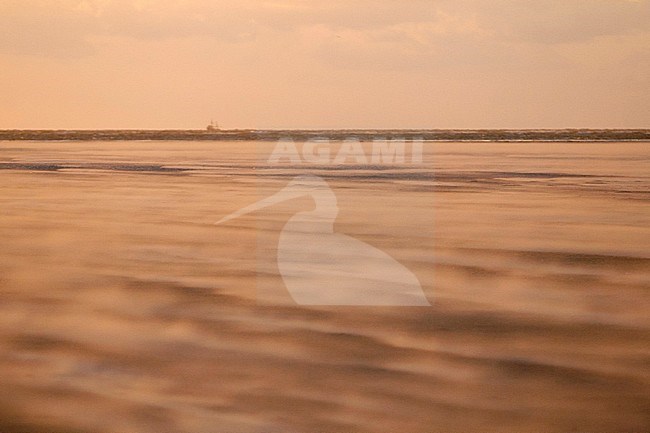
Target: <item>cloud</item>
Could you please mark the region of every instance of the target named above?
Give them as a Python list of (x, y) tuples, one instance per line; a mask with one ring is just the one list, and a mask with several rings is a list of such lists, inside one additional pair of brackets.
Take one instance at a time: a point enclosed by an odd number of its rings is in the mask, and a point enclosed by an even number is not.
[(86, 37), (94, 31), (93, 23), (87, 19), (84, 13), (74, 10), (72, 2), (23, 1), (7, 0), (0, 3), (0, 49), (6, 52), (49, 57), (79, 57), (94, 53), (94, 48)]
[(487, 41), (501, 43), (555, 44), (591, 40), (598, 37), (650, 30), (650, 0), (629, 1), (625, 0), (492, 0), (411, 0), (407, 2), (396, 0), (321, 1), (305, 0), (194, 0), (164, 2), (147, 0), (4, 0), (0, 5), (0, 49), (22, 54), (71, 57), (93, 54), (93, 38), (114, 36), (141, 39), (163, 39), (197, 37), (209, 38), (228, 43), (256, 41), (263, 35), (281, 38), (290, 33), (296, 42), (313, 43), (314, 50), (321, 52), (324, 38), (342, 39), (351, 43), (368, 43), (377, 48), (397, 49), (402, 55), (407, 52), (433, 53), (444, 43), (474, 44), (480, 48)]
[(613, 36), (637, 32), (650, 32), (650, 1), (644, 0), (633, 1), (623, 0), (548, 0), (542, 1), (496, 0), (489, 2), (483, 2), (476, 7), (484, 25), (503, 40), (548, 44), (584, 42), (600, 37)]

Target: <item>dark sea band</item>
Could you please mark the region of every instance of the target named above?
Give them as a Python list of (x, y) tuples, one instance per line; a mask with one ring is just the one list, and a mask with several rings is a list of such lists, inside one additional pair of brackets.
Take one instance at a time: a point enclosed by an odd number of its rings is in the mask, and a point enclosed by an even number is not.
[(182, 141), (275, 141), (285, 139), (304, 141), (317, 139), (330, 140), (344, 140), (357, 139), (361, 141), (386, 140), (415, 140), (453, 142), (474, 142), (478, 141), (499, 142), (591, 142), (650, 141), (650, 129), (581, 129), (541, 130), (537, 129), (519, 130), (394, 130), (269, 130), (233, 129), (212, 131), (200, 130), (0, 130), (0, 140), (31, 140), (48, 141), (52, 140), (99, 141), (165, 140)]

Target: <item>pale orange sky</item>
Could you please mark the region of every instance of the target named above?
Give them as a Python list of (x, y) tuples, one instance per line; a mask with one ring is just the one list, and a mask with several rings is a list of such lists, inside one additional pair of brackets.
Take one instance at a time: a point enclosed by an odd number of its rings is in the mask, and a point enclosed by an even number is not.
[(202, 128), (213, 118), (226, 128), (483, 128), (650, 127), (650, 0), (310, 0), (169, 0), (0, 0), (0, 128)]

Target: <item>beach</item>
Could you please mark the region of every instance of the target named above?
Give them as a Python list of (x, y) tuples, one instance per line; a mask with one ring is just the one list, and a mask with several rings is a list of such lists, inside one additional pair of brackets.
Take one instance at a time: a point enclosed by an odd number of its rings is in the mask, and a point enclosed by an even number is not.
[[(650, 429), (650, 147), (647, 142), (424, 142), (421, 165), (268, 166), (258, 155), (268, 155), (276, 143), (241, 141), (0, 141), (0, 432), (115, 432), (258, 432), (642, 432)], [(384, 251), (415, 274), (431, 307), (298, 306), (284, 291), (272, 246), (295, 208), (277, 205), (217, 226), (217, 220), (278, 190), (305, 171), (319, 175), (337, 194), (340, 209), (335, 229)]]

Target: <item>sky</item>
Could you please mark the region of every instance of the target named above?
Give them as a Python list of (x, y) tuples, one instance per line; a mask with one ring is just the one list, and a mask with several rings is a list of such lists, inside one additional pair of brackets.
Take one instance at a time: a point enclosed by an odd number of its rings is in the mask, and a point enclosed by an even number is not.
[(167, 0), (0, 0), (0, 129), (202, 129), (212, 119), (227, 128), (650, 128), (650, 0)]

